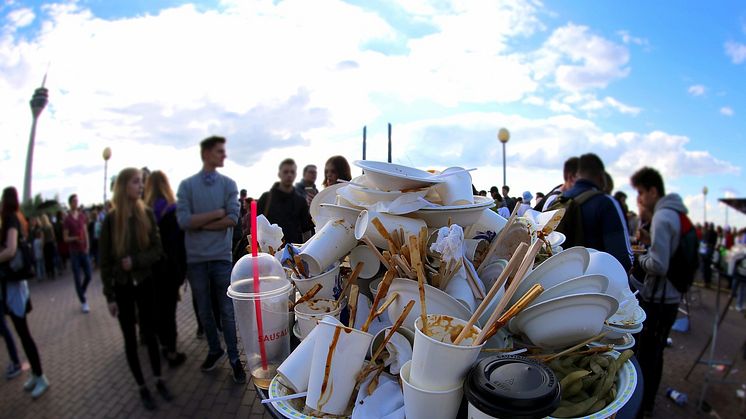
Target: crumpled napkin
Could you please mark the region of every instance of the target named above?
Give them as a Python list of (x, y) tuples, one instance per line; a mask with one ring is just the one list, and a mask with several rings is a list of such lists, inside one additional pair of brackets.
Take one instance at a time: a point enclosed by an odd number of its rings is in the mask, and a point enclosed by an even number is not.
[(452, 261), (455, 262), (462, 259), (465, 251), (464, 246), (464, 232), (462, 227), (456, 224), (454, 224), (449, 227), (441, 227), (438, 231), (438, 236), (434, 244), (432, 244), (430, 250), (440, 254), (443, 260), (447, 263)]
[(384, 361), (384, 365), (388, 367), (390, 372), (398, 375), (402, 366), (408, 361), (411, 360), (413, 352), (412, 345), (406, 337), (398, 332), (395, 332), (394, 334), (386, 345), (386, 350), (389, 355)]
[(260, 249), (258, 250), (268, 253), (273, 254), (280, 249), (282, 245), (283, 233), (282, 228), (276, 224), (271, 224), (264, 215), (259, 215), (257, 218), (257, 241)]
[(375, 374), (371, 373), (362, 384), (357, 395), (355, 406), (352, 413), (352, 419), (404, 419), (405, 417), (403, 392), (398, 382), (391, 378), (382, 374), (379, 378), (379, 382), (375, 391), (370, 395), (367, 394), (367, 387)]

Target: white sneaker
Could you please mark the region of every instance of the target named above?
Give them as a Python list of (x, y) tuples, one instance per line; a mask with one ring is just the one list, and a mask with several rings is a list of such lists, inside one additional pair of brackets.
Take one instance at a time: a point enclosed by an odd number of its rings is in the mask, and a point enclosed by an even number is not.
[(84, 313), (88, 313), (90, 312), (90, 308), (88, 303), (86, 302), (87, 303), (82, 303), (82, 312)]
[(36, 399), (46, 392), (49, 387), (49, 383), (46, 377), (42, 374), (37, 380), (34, 388), (31, 394), (32, 398)]
[(24, 391), (31, 392), (35, 387), (38, 379), (39, 378), (32, 373), (31, 373), (28, 378), (23, 387)]

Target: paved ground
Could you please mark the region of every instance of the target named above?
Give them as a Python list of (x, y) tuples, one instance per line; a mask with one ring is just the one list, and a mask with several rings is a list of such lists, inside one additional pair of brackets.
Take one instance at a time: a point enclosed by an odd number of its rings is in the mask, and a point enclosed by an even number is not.
[[(81, 313), (74, 293), (71, 276), (66, 276), (54, 281), (32, 281), (31, 288), (34, 310), (29, 316), (31, 330), (40, 349), (44, 369), (51, 382), (51, 388), (41, 399), (34, 401), (22, 390), (23, 376), (0, 384), (0, 418), (75, 418), (168, 417), (213, 418), (232, 417), (251, 418), (268, 417), (259, 403), (251, 385), (236, 385), (231, 381), (228, 363), (209, 374), (201, 373), (198, 367), (207, 352), (206, 342), (195, 338), (196, 325), (188, 293), (178, 308), (179, 346), (189, 356), (186, 364), (174, 370), (164, 369), (164, 375), (177, 397), (172, 403), (159, 402), (159, 410), (154, 414), (145, 411), (141, 406), (135, 384), (126, 365), (121, 334), (116, 320), (108, 315), (97, 274), (89, 290), (92, 312), (87, 315)], [(689, 334), (672, 333), (674, 345), (666, 350), (663, 381), (654, 416), (660, 418), (741, 417), (741, 399), (736, 398), (736, 392), (746, 380), (746, 363), (740, 356), (746, 322), (743, 315), (732, 310), (727, 315), (718, 340), (716, 358), (735, 358), (736, 363), (728, 378), (738, 384), (720, 384), (711, 386), (705, 399), (715, 410), (714, 415), (697, 411), (696, 405), (708, 366), (697, 366), (689, 381), (683, 379), (711, 332), (715, 297), (715, 291), (697, 288), (700, 302), (692, 310), (692, 330)], [(666, 387), (673, 387), (688, 394), (689, 402), (684, 408), (676, 405), (663, 396)], [(145, 351), (141, 349), (141, 358), (147, 378), (149, 365)], [(0, 348), (0, 367), (8, 363), (6, 350)], [(713, 368), (713, 379), (721, 375)], [(722, 293), (723, 305), (729, 294)]]
[[(231, 380), (229, 363), (209, 373), (203, 373), (198, 369), (207, 352), (207, 341), (195, 339), (196, 323), (189, 294), (185, 295), (178, 308), (179, 348), (189, 356), (186, 363), (173, 370), (163, 363), (163, 374), (177, 398), (170, 403), (164, 403), (150, 386), (159, 408), (154, 415), (142, 408), (134, 380), (126, 364), (122, 336), (117, 320), (108, 314), (97, 271), (88, 291), (91, 314), (83, 314), (75, 296), (72, 277), (68, 275), (53, 281), (31, 282), (31, 292), (34, 309), (29, 316), (30, 328), (40, 351), (44, 370), (51, 383), (50, 390), (38, 400), (34, 401), (22, 389), (25, 374), (8, 382), (0, 381), (0, 418), (120, 418), (125, 417), (256, 418), (267, 417), (251, 384), (237, 385)], [(140, 358), (147, 381), (151, 383), (150, 366), (145, 348), (141, 347)], [(0, 354), (0, 366), (4, 367), (9, 361), (3, 344)], [(16, 341), (23, 358), (20, 342)]]

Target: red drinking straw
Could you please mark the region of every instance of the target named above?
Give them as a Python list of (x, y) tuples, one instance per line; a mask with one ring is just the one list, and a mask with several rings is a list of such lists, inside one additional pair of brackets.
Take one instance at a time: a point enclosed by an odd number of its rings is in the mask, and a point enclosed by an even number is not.
[(262, 367), (263, 370), (267, 371), (267, 357), (264, 339), (263, 324), (261, 306), (261, 302), (257, 295), (260, 293), (259, 270), (258, 262), (257, 258), (258, 254), (257, 233), (257, 204), (254, 199), (251, 203), (251, 243), (253, 262), (253, 285), (255, 297), (254, 301), (260, 351)]

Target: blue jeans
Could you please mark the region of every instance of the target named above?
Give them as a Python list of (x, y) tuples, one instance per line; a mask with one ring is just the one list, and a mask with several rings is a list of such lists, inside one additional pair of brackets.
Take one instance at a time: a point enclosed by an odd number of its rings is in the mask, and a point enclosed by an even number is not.
[(222, 353), (212, 306), (210, 292), (211, 286), (215, 289), (219, 306), (224, 339), (230, 361), (234, 363), (239, 360), (239, 353), (237, 347), (237, 338), (233, 304), (232, 300), (226, 294), (230, 284), (231, 262), (219, 260), (195, 263), (189, 263), (187, 267), (187, 276), (193, 293), (196, 297), (200, 321), (203, 327), (209, 346), (209, 354), (213, 355)]
[[(91, 266), (88, 254), (82, 252), (72, 251), (70, 255), (71, 262), (75, 284), (76, 292), (81, 304), (87, 303), (85, 295), (87, 287), (91, 280)], [(82, 267), (84, 278), (81, 283), (81, 269)]]

